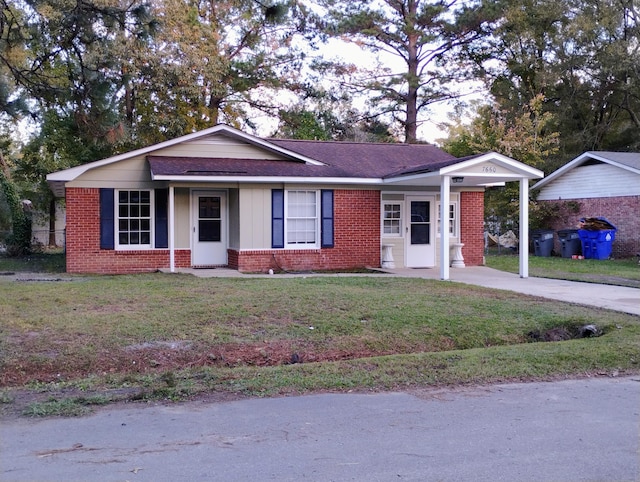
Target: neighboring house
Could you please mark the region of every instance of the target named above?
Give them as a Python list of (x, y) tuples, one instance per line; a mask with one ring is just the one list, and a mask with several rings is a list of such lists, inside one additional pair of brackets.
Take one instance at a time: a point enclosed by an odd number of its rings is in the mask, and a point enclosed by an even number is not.
[(548, 227), (555, 230), (578, 227), (580, 218), (604, 217), (618, 229), (612, 247), (612, 256), (617, 257), (635, 256), (640, 250), (640, 153), (603, 152), (589, 151), (579, 156), (534, 185), (532, 189), (539, 190), (538, 201), (556, 205), (560, 216)]
[[(397, 267), (440, 267), (442, 279), (449, 279), (450, 244), (465, 243), (462, 252), (467, 266), (483, 263), (483, 194), (485, 185), (520, 180), (522, 197), (528, 195), (528, 179), (543, 177), (541, 172), (495, 152), (459, 160), (432, 145), (378, 144), (261, 139), (222, 124), (208, 129), (142, 149), (51, 174), (47, 178), (56, 197), (66, 197), (66, 240), (68, 272), (127, 273), (169, 269), (225, 266), (245, 272), (320, 270), (337, 270), (381, 266), (382, 247), (388, 245)], [(528, 268), (525, 251), (521, 260), (521, 276), (526, 277)], [(446, 218), (445, 229), (440, 232), (440, 217)], [(521, 216), (527, 215), (526, 204)]]
[[(51, 238), (50, 214), (37, 210), (32, 213), (32, 240), (35, 245), (51, 247)], [(63, 247), (65, 243), (64, 235), (65, 231), (65, 217), (64, 203), (57, 202), (55, 212), (56, 216), (55, 223), (55, 228), (53, 232), (54, 247)]]

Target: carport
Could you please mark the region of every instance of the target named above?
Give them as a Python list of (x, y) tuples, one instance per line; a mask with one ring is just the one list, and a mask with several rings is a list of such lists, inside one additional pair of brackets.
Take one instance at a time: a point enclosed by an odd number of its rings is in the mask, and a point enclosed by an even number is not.
[[(422, 186), (432, 188), (439, 185), (440, 191), (440, 219), (447, 219), (451, 186), (470, 188), (476, 187), (483, 191), (488, 187), (503, 185), (508, 182), (519, 182), (519, 237), (520, 241), (519, 258), (519, 274), (521, 278), (528, 278), (529, 234), (529, 221), (528, 198), (530, 180), (545, 177), (543, 172), (506, 156), (493, 152), (456, 159), (455, 162), (447, 161), (413, 169), (389, 176), (383, 180), (385, 185)], [(450, 280), (449, 230), (440, 229), (440, 280)]]

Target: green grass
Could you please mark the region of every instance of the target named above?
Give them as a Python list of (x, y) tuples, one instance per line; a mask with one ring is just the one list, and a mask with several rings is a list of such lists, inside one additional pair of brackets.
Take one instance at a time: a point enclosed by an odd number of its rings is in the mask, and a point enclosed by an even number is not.
[(64, 273), (66, 268), (65, 265), (65, 255), (61, 252), (49, 252), (45, 253), (35, 253), (31, 255), (19, 257), (11, 257), (4, 255), (0, 255), (0, 273), (15, 272), (30, 272), (53, 273)]
[(59, 398), (51, 397), (43, 402), (35, 402), (31, 403), (23, 410), (22, 414), (31, 417), (50, 417), (54, 416), (63, 417), (73, 417), (86, 415), (91, 412), (91, 407), (93, 406), (109, 404), (112, 401), (108, 398), (103, 396), (94, 396), (86, 398), (84, 397)]
[[(265, 396), (326, 390), (379, 390), (530, 379), (542, 379), (614, 372), (637, 373), (640, 369), (640, 324), (635, 316), (499, 291), (421, 279), (361, 277), (203, 279), (186, 275), (146, 274), (127, 276), (100, 276), (72, 281), (18, 283), (0, 279), (0, 386), (7, 405), (21, 406), (28, 415), (68, 415), (87, 410), (93, 397), (109, 400), (185, 399), (202, 393), (232, 396)], [(573, 332), (581, 325), (596, 321), (605, 336), (551, 343), (531, 343), (528, 333), (562, 326)], [(294, 353), (302, 363), (291, 364)], [(48, 394), (51, 398), (42, 403), (41, 397)]]
[[(529, 256), (529, 276), (608, 284), (640, 288), (640, 265), (636, 259), (617, 259), (613, 260), (575, 259), (556, 257)], [(487, 266), (507, 272), (517, 273), (519, 268), (518, 254), (505, 254), (497, 255), (493, 254), (486, 257)]]

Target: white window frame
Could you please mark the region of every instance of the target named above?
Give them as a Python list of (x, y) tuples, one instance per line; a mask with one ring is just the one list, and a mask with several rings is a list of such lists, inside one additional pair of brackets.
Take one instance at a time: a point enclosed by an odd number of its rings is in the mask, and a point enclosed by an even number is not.
[[(320, 190), (310, 189), (304, 189), (289, 189), (284, 191), (284, 241), (285, 249), (316, 249), (320, 247), (320, 211), (321, 205)], [(313, 217), (293, 217), (291, 212), (289, 203), (291, 194), (300, 192), (309, 193), (313, 193), (315, 197), (315, 213)], [(290, 234), (289, 229), (291, 222), (297, 220), (313, 220), (314, 232), (314, 242), (293, 242), (290, 238)]]
[[(404, 206), (404, 202), (399, 200), (382, 200), (382, 207), (381, 211), (382, 215), (381, 224), (381, 229), (382, 237), (402, 237), (402, 226)], [(385, 218), (387, 205), (397, 205), (399, 217), (397, 218)], [(398, 231), (397, 233), (389, 233), (385, 231), (385, 221), (397, 221)]]
[[(452, 201), (449, 205), (449, 235), (452, 237), (457, 237), (459, 230), (459, 220), (458, 201)], [(441, 203), (439, 200), (437, 203), (437, 214), (436, 235), (439, 236), (441, 232)]]
[[(152, 189), (136, 188), (138, 189), (115, 189), (114, 210), (114, 245), (116, 250), (148, 250), (153, 249), (154, 243), (154, 214), (155, 205), (154, 198), (154, 190)], [(143, 244), (121, 244), (120, 241), (120, 200), (120, 193), (125, 192), (129, 193), (133, 191), (144, 192), (149, 192), (149, 216), (138, 216), (136, 219), (140, 220), (145, 219), (149, 219), (149, 243)]]

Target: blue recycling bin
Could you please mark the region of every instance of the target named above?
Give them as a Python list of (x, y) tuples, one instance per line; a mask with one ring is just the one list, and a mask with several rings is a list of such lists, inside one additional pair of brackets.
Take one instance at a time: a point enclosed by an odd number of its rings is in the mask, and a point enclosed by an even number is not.
[(600, 229), (596, 230), (590, 229), (579, 229), (578, 232), (581, 242), (583, 256), (587, 259), (595, 259), (600, 260), (607, 259), (610, 257), (612, 250), (612, 244), (615, 239), (617, 228), (610, 223), (604, 218), (596, 218), (605, 222), (611, 229)]

